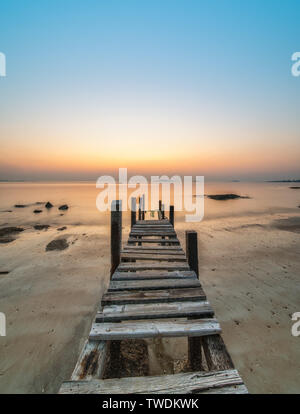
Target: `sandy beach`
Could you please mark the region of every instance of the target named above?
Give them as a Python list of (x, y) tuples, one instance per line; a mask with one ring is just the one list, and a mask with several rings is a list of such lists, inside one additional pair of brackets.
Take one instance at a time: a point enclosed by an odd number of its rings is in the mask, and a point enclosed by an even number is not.
[[(92, 219), (81, 220), (84, 213), (83, 209), (75, 222), (71, 212), (61, 216), (56, 212), (48, 216), (36, 218), (30, 212), (24, 225), (24, 217), (13, 209), (13, 213), (1, 212), (2, 226), (23, 225), (24, 231), (18, 234), (13, 242), (0, 245), (0, 309), (7, 316), (7, 337), (0, 337), (0, 393), (56, 393), (62, 381), (69, 378), (88, 333), (101, 297), (108, 284), (110, 260), (108, 214), (96, 225), (86, 224)], [(252, 214), (232, 214), (209, 216), (199, 223), (187, 225), (179, 213), (174, 224), (183, 247), (185, 229), (192, 228), (198, 231), (199, 248), (200, 279), (221, 324), (224, 339), (236, 366), (251, 393), (300, 393), (300, 355), (299, 338), (291, 336), (291, 314), (300, 310), (299, 259), (300, 211), (297, 206), (269, 211), (259, 211)], [(69, 246), (64, 251), (45, 251), (47, 243), (59, 238), (65, 238)], [(166, 359), (176, 352), (171, 340), (166, 340), (164, 351)], [(186, 357), (186, 345), (177, 343), (177, 359)], [(124, 214), (123, 231), (125, 241), (129, 231), (128, 214)], [(51, 225), (47, 230), (37, 230), (32, 227), (35, 222)], [(149, 358), (153, 360), (153, 346), (149, 345)], [(153, 364), (152, 374), (158, 373)], [(216, 204), (221, 210), (224, 204)], [(66, 230), (58, 230), (65, 224)]]

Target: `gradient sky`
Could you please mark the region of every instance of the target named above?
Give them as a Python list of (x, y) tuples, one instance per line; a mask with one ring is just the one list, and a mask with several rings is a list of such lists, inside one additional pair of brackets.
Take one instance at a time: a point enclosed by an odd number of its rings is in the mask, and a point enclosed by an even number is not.
[(300, 178), (300, 78), (291, 76), (292, 54), (300, 49), (300, 1), (252, 0), (205, 1), (197, 0), (0, 0), (0, 52), (5, 53), (7, 61), (7, 78), (0, 78), (0, 179), (94, 179), (102, 174), (111, 174), (121, 167), (127, 167), (130, 174), (182, 174), (203, 175), (212, 179), (265, 179)]

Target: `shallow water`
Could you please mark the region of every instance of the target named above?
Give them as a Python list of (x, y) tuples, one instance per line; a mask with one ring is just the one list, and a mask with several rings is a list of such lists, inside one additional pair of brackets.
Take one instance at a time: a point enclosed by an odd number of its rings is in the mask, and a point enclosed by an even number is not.
[[(0, 225), (14, 224), (30, 225), (38, 223), (48, 223), (76, 225), (82, 224), (89, 225), (107, 225), (109, 221), (109, 214), (101, 212), (96, 208), (96, 197), (102, 191), (96, 188), (95, 182), (21, 182), (17, 183), (0, 183)], [(269, 213), (286, 212), (299, 213), (300, 197), (300, 191), (288, 188), (293, 184), (287, 183), (224, 182), (205, 182), (204, 194), (233, 193), (244, 196), (249, 196), (249, 199), (241, 199), (221, 201), (204, 198), (204, 220)], [(185, 212), (176, 211), (175, 215), (178, 222), (185, 222)], [(36, 205), (37, 201), (44, 203), (50, 200), (54, 207), (48, 211), (43, 205)], [(130, 217), (128, 212), (123, 212), (123, 223), (128, 225)], [(68, 204), (70, 208), (66, 211), (60, 211), (57, 207), (63, 204)], [(15, 208), (14, 204), (25, 204), (26, 208)], [(38, 214), (33, 213), (33, 209), (43, 209), (42, 213)], [(151, 218), (149, 212), (145, 218)]]

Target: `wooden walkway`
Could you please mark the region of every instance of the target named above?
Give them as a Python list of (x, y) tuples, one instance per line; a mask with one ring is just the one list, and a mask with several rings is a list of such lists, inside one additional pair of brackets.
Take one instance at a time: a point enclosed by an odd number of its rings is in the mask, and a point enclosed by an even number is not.
[[(119, 264), (113, 271), (108, 289), (102, 298), (100, 309), (97, 313), (88, 338), (70, 380), (63, 383), (60, 390), (61, 394), (86, 393), (98, 393), (102, 394), (129, 393), (247, 393), (247, 389), (234, 366), (220, 334), (221, 328), (208, 301), (199, 281), (197, 273), (198, 265), (193, 248), (189, 248), (188, 244), (195, 234), (187, 235), (188, 258), (181, 246), (171, 221), (165, 218), (159, 210), (159, 220), (133, 220), (131, 231), (127, 243), (120, 252)], [(190, 371), (171, 375), (102, 379), (110, 354), (111, 344), (119, 345), (122, 340), (153, 338), (158, 337), (188, 337)]]

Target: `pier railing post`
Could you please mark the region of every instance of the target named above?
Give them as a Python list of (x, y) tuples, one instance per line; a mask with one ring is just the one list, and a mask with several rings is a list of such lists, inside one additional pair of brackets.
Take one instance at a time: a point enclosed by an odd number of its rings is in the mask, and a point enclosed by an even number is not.
[(142, 220), (145, 220), (145, 196), (143, 193), (142, 200), (142, 210), (141, 208), (142, 212)]
[(174, 205), (170, 205), (169, 216), (169, 220), (173, 227), (174, 227)]
[(138, 202), (139, 206), (138, 211), (138, 219), (139, 221), (142, 220), (141, 204), (141, 197), (139, 197)]
[(112, 202), (111, 211), (111, 265), (110, 275), (111, 277), (120, 262), (121, 247), (122, 237), (122, 209), (120, 200), (116, 200)]
[(132, 196), (131, 201), (131, 229), (136, 223), (136, 198), (133, 198)]
[[(199, 279), (198, 258), (198, 251), (197, 232), (189, 230), (186, 233), (186, 254), (189, 266), (196, 274)], [(201, 337), (194, 337), (188, 339), (188, 351), (190, 368), (193, 370), (202, 370), (202, 344)]]
[(199, 279), (198, 258), (198, 250), (197, 231), (187, 230), (185, 234), (186, 234), (186, 254), (189, 266), (196, 274)]

